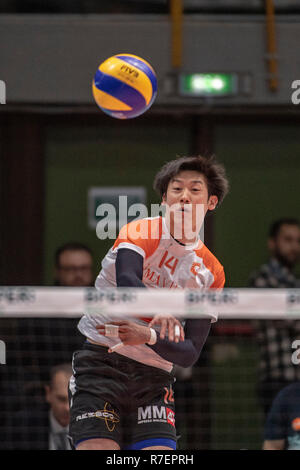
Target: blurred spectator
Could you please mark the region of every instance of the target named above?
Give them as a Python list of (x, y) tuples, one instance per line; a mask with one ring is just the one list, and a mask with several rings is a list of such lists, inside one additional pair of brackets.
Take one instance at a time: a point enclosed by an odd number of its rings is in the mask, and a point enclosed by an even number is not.
[(70, 378), (72, 374), (72, 368), (70, 364), (64, 364), (54, 367), (51, 371), (49, 384), (45, 386), (46, 396), (46, 400), (50, 407), (49, 416), (50, 433), (49, 436), (49, 450), (69, 450), (70, 446), (67, 437), (70, 417), (68, 395), (68, 386)]
[(263, 450), (300, 450), (300, 382), (288, 386), (281, 390), (275, 398), (270, 411), (268, 415), (265, 427)]
[[(293, 341), (300, 338), (300, 320), (263, 320), (256, 322), (257, 335), (260, 348), (259, 381), (259, 394), (265, 414), (267, 414), (275, 396), (282, 388), (300, 379), (300, 366), (293, 364), (291, 359), (293, 351), (292, 346)], [(270, 228), (268, 246), (271, 256), (269, 261), (258, 269), (250, 278), (249, 286), (260, 288), (300, 288), (300, 280), (297, 280), (292, 271), (299, 259), (300, 253), (300, 228), (298, 219), (286, 218), (274, 222)]]
[(9, 447), (10, 449), (31, 450), (72, 450), (68, 440), (69, 413), (68, 392), (68, 383), (72, 373), (72, 367), (68, 363), (57, 365), (50, 370), (50, 377), (49, 384), (45, 386), (45, 394), (43, 406), (38, 403), (21, 411), (14, 414), (12, 422), (13, 424), (12, 442)]
[(64, 286), (81, 287), (94, 286), (92, 251), (86, 246), (77, 242), (70, 242), (72, 243), (67, 243), (61, 246), (56, 250), (55, 257), (55, 285)]

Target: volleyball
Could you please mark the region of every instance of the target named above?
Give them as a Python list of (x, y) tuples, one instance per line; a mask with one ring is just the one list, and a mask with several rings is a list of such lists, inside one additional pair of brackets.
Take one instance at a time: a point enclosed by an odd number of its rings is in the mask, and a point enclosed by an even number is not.
[(125, 119), (134, 118), (144, 113), (153, 103), (157, 94), (157, 80), (155, 72), (151, 65), (142, 58), (132, 54), (123, 53), (110, 57), (100, 64), (94, 77), (92, 89), (95, 101), (102, 111), (114, 118), (121, 119)]

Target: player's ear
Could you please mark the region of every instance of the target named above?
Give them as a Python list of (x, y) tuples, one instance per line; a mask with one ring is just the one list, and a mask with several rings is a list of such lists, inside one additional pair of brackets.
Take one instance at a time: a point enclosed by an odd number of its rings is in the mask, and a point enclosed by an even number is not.
[(162, 197), (162, 204), (161, 202), (162, 205), (166, 204), (166, 193), (164, 193)]
[(218, 203), (218, 197), (214, 195), (213, 195), (209, 197), (208, 202), (208, 210), (214, 210), (216, 207)]

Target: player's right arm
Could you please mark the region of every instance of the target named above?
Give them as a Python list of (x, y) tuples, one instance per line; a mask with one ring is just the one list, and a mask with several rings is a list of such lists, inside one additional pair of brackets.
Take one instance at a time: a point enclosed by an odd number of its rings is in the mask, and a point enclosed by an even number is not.
[[(143, 271), (144, 258), (138, 253), (128, 248), (123, 248), (118, 250), (116, 261), (116, 281), (118, 287), (147, 287), (142, 283)], [(179, 321), (171, 315), (161, 315), (159, 314), (154, 317), (149, 325), (149, 327), (156, 325), (160, 325), (161, 328), (160, 333), (160, 338), (164, 339), (167, 329), (169, 339), (172, 341), (184, 340), (184, 331)]]
[(123, 248), (118, 250), (116, 261), (116, 281), (118, 287), (147, 287), (142, 283), (143, 273), (143, 264), (144, 260), (142, 256), (136, 252), (127, 248)]
[[(153, 345), (148, 345), (162, 357), (167, 360), (183, 367), (188, 367), (196, 362), (200, 354), (209, 332), (210, 328), (210, 319), (196, 319), (194, 320), (187, 320), (185, 326), (185, 340), (177, 343), (157, 337), (157, 342)], [(142, 282), (143, 270), (143, 256), (133, 250), (126, 248), (120, 248), (117, 253), (116, 266), (116, 278), (118, 287), (145, 287)]]
[[(116, 260), (116, 281), (118, 287), (147, 287), (142, 283), (143, 271), (143, 264), (144, 260), (142, 256), (130, 249), (122, 248), (124, 249), (119, 249)], [(168, 332), (168, 336), (171, 341), (184, 341), (184, 331), (179, 321), (171, 315), (167, 315), (157, 314), (149, 324), (149, 328), (155, 325), (160, 325), (160, 338), (164, 340), (167, 330)]]

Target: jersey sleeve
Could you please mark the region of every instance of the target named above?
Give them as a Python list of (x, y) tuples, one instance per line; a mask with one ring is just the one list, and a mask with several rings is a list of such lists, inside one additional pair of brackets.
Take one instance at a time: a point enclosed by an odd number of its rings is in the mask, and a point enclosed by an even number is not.
[(224, 269), (221, 265), (221, 269), (219, 269), (215, 275), (213, 284), (209, 287), (214, 288), (223, 288), (225, 284), (225, 276)]
[(140, 219), (123, 226), (113, 247), (113, 250), (117, 250), (124, 248), (132, 250), (141, 255), (144, 259), (149, 257), (154, 252), (158, 245), (161, 237), (161, 224), (159, 219)]
[(143, 258), (139, 254), (132, 250), (124, 249), (118, 250), (116, 261), (116, 277), (117, 287), (145, 287), (142, 281), (143, 275)]

